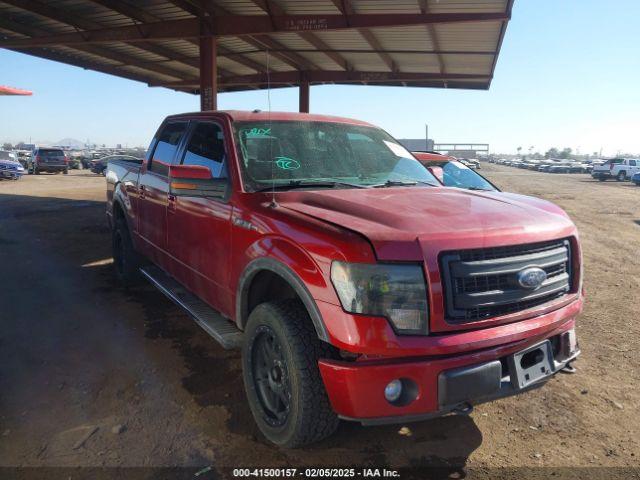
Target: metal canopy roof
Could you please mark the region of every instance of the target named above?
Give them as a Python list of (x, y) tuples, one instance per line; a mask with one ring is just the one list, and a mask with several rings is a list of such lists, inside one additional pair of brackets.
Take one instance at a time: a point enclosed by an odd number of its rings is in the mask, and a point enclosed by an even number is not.
[(0, 0), (0, 47), (159, 86), (197, 93), (200, 85), (199, 37), (214, 35), (217, 40), (218, 91), (228, 91), (266, 88), (268, 80), (272, 87), (297, 85), (303, 82), (311, 84), (360, 84), (483, 89), (489, 88), (514, 0), (119, 0)]

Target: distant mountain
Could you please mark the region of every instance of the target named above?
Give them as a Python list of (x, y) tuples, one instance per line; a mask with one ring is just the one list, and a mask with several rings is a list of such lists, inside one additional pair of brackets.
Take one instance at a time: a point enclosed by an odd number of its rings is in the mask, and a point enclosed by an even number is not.
[(79, 149), (84, 148), (84, 142), (82, 142), (76, 139), (70, 138), (64, 138), (52, 144), (59, 146), (62, 146)]

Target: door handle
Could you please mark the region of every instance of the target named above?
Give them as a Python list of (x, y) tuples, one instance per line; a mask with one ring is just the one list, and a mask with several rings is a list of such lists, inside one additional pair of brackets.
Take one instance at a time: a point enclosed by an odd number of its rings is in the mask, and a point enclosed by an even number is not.
[(168, 205), (167, 205), (169, 213), (170, 212), (175, 212), (176, 210), (176, 204), (177, 200), (176, 196), (169, 194), (167, 198), (168, 198)]

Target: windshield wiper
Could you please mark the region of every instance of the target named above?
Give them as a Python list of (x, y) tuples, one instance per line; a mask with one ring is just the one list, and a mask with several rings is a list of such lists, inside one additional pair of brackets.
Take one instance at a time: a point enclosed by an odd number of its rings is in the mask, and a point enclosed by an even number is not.
[(414, 186), (418, 184), (426, 185), (431, 186), (436, 186), (428, 182), (413, 180), (409, 181), (388, 179), (383, 183), (370, 185), (370, 187), (375, 188), (381, 188), (397, 186)]
[(257, 189), (256, 192), (262, 192), (276, 190), (288, 190), (300, 188), (332, 188), (339, 187), (362, 188), (369, 188), (365, 185), (338, 181), (316, 181), (318, 182), (311, 181), (293, 180), (285, 184), (275, 184), (270, 186)]

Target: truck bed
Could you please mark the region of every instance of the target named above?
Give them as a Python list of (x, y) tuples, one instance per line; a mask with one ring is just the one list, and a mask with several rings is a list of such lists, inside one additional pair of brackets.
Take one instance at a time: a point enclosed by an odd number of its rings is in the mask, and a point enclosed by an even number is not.
[(133, 189), (137, 189), (140, 171), (142, 166), (142, 160), (137, 161), (129, 160), (114, 160), (108, 162), (105, 175), (107, 186), (107, 215), (111, 225), (115, 192), (120, 189), (124, 184), (126, 187), (122, 193), (125, 198), (128, 194), (127, 190)]

